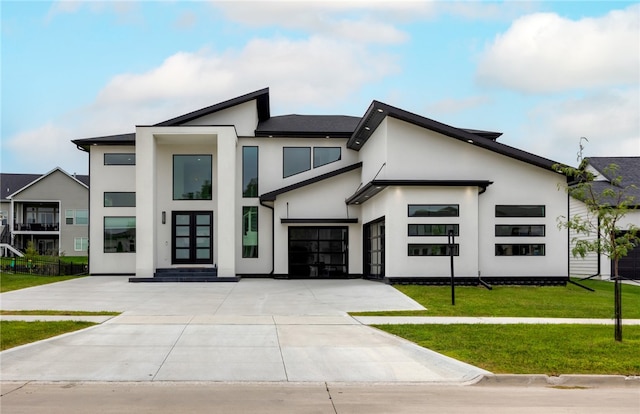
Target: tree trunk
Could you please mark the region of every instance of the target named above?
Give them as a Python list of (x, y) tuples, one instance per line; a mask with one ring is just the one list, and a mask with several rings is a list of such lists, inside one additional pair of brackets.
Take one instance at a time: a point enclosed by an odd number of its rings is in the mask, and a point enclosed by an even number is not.
[(618, 260), (616, 257), (614, 260), (614, 272), (615, 276), (614, 295), (615, 321), (615, 341), (622, 341), (622, 315), (621, 292), (621, 288), (622, 284), (620, 278), (618, 274)]

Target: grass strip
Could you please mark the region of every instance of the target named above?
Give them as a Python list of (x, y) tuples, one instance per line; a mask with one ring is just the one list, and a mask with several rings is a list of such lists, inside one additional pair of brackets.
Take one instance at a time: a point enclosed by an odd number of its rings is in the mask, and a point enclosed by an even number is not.
[(597, 325), (479, 325), (457, 324), (455, 325), (378, 325), (377, 328), (406, 339), (424, 347), (495, 373), (560, 375), (567, 374), (617, 375), (640, 375), (640, 326), (623, 326), (623, 342), (614, 342), (614, 327)]
[(22, 274), (0, 273), (0, 293), (36, 286), (58, 282), (77, 278), (82, 276), (48, 276), (36, 275)]
[(64, 316), (116, 316), (120, 314), (120, 312), (104, 311), (81, 311), (59, 310), (0, 310), (0, 315), (35, 315), (39, 316), (43, 315)]
[(42, 322), (40, 321), (31, 322), (19, 321), (0, 321), (0, 350), (4, 350), (21, 345), (45, 339), (66, 333), (86, 328), (97, 324), (91, 322), (69, 321)]
[[(451, 288), (446, 286), (394, 285), (396, 289), (415, 300), (427, 309), (423, 311), (383, 311), (350, 313), (359, 316), (474, 316), (497, 317), (551, 317), (574, 318), (597, 318), (612, 319), (614, 315), (614, 286), (612, 282), (591, 280), (579, 282), (595, 290), (591, 292), (571, 284), (564, 286), (494, 286), (493, 291), (482, 287), (455, 287), (456, 302), (455, 306), (451, 306)], [(622, 288), (622, 303), (623, 319), (640, 319), (640, 286), (624, 284)]]

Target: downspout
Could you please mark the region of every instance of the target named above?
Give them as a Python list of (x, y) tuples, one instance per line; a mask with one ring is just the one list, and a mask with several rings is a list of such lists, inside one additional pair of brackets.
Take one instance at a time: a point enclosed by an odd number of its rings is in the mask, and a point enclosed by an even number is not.
[(272, 222), (271, 240), (272, 244), (271, 266), (271, 270), (268, 274), (272, 276), (274, 275), (275, 262), (275, 214), (274, 207), (266, 205), (263, 200), (260, 199), (259, 204), (260, 202), (260, 205), (267, 208), (271, 210)]

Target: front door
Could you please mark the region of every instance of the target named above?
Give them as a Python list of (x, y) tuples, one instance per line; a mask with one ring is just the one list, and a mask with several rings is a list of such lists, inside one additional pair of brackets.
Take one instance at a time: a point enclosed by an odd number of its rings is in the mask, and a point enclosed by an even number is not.
[(174, 211), (172, 214), (172, 264), (213, 264), (213, 213), (210, 211)]

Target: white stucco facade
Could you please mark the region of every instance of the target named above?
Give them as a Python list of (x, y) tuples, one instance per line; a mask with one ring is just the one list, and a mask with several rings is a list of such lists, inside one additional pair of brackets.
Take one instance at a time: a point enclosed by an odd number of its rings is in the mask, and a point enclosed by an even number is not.
[[(450, 127), (444, 131), (435, 122), (375, 102), (364, 117), (270, 116), (268, 109), (268, 89), (151, 126), (138, 126), (132, 134), (73, 141), (89, 153), (91, 181), (90, 226), (90, 271), (94, 274), (126, 274), (149, 278), (160, 268), (215, 267), (219, 276), (306, 277), (369, 277), (374, 265), (390, 280), (450, 277), (450, 258), (442, 253), (448, 239), (447, 235), (411, 234), (417, 229), (455, 225), (458, 254), (454, 258), (456, 277), (465, 278), (489, 277), (511, 279), (527, 278), (560, 279), (568, 277), (568, 232), (557, 229), (556, 217), (568, 214), (568, 196), (561, 189), (567, 178), (553, 171), (551, 161), (496, 143), (494, 135), (485, 136)], [(174, 160), (179, 156), (204, 156), (211, 160), (210, 195), (200, 199), (175, 198), (175, 181), (182, 178)], [(180, 232), (189, 230), (178, 223), (178, 215), (192, 213), (212, 214), (211, 237), (206, 227), (191, 224), (193, 231), (203, 232), (191, 241), (206, 246), (212, 242), (210, 261), (178, 259)], [(105, 217), (135, 218), (135, 229), (126, 230), (136, 242), (115, 251), (103, 243), (116, 232), (105, 229)], [(258, 192), (247, 196), (243, 148), (253, 148), (257, 158), (255, 183)], [(410, 206), (453, 206), (455, 213), (448, 216), (410, 216)], [(105, 192), (135, 192), (135, 206), (114, 207), (105, 205)], [(534, 217), (496, 217), (497, 206), (533, 207), (541, 213)], [(105, 162), (105, 154), (135, 154), (134, 165), (112, 165)], [(384, 235), (372, 244), (370, 223), (383, 223)], [(520, 233), (509, 238), (498, 234), (497, 226), (515, 227)], [(302, 159), (288, 159), (287, 149), (301, 150)], [(524, 235), (518, 228), (535, 226), (537, 234)], [(498, 245), (510, 246), (502, 251), (521, 253), (510, 255), (498, 254)], [(383, 255), (372, 259), (374, 249)], [(293, 164), (294, 173), (284, 172)]]

